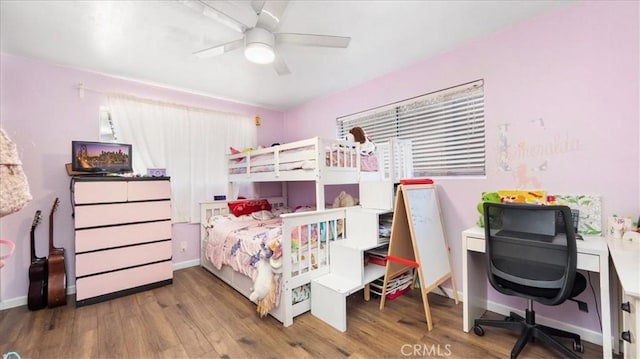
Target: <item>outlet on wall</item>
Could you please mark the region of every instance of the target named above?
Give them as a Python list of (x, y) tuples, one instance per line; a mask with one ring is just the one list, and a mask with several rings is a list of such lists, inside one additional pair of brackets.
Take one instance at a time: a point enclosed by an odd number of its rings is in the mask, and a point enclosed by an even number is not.
[(187, 243), (186, 241), (182, 241), (181, 243), (180, 241), (180, 248), (181, 252), (186, 252), (187, 248)]

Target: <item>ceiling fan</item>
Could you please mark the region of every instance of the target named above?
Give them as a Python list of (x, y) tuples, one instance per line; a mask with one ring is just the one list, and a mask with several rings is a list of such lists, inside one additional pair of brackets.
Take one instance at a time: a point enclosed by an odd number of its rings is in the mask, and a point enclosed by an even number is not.
[(337, 48), (345, 48), (349, 45), (350, 37), (324, 35), (274, 32), (279, 26), (289, 1), (259, 1), (241, 2), (210, 0), (186, 0), (182, 2), (208, 17), (212, 18), (242, 34), (240, 38), (194, 52), (196, 56), (203, 58), (217, 56), (240, 48), (244, 48), (245, 57), (253, 62), (263, 64), (272, 63), (275, 70), (279, 75), (286, 75), (291, 73), (283, 58), (276, 52), (280, 44)]

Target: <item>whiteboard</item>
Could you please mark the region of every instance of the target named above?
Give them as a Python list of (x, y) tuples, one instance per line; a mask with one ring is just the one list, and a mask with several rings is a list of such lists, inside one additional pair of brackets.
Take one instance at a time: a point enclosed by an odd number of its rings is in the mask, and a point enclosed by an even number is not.
[(405, 207), (408, 214), (408, 220), (411, 234), (414, 240), (414, 250), (416, 259), (420, 265), (418, 269), (421, 273), (421, 284), (424, 288), (428, 288), (442, 280), (446, 276), (451, 275), (451, 269), (449, 259), (448, 247), (444, 233), (435, 187), (430, 185), (418, 185), (414, 186), (402, 186), (405, 194)]

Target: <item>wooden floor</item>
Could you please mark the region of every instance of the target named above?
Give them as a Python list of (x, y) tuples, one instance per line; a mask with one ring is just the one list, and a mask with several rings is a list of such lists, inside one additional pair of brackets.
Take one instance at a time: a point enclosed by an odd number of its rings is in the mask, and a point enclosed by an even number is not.
[[(341, 333), (308, 313), (294, 319), (294, 324), (287, 328), (271, 317), (260, 318), (255, 311), (255, 305), (199, 266), (176, 271), (172, 285), (92, 305), (76, 308), (72, 301), (67, 306), (30, 312), (25, 306), (0, 312), (0, 353), (15, 351), (25, 358), (341, 358), (345, 357), (366, 358), (439, 357), (464, 358), (508, 358), (517, 335), (501, 329), (486, 328), (486, 336), (480, 337), (462, 331), (462, 304), (455, 305), (452, 300), (433, 294), (428, 295), (435, 329), (428, 333), (419, 290), (411, 291), (392, 301), (387, 301), (384, 311), (378, 309), (379, 300), (364, 301), (361, 292), (348, 297), (348, 332)], [(528, 343), (520, 358), (551, 358), (559, 356), (537, 343)], [(601, 347), (585, 342), (584, 358), (602, 358)]]

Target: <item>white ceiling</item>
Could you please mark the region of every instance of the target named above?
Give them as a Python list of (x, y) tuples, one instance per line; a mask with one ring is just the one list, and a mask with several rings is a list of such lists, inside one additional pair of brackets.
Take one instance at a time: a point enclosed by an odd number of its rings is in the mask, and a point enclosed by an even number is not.
[(284, 46), (279, 50), (293, 74), (279, 77), (270, 65), (257, 65), (246, 60), (240, 50), (205, 60), (191, 55), (194, 51), (239, 38), (240, 34), (210, 18), (196, 12), (179, 1), (0, 1), (0, 43), (2, 52), (42, 59), (56, 63), (143, 81), (277, 110), (286, 110), (313, 99), (342, 90), (425, 59), (477, 38), (557, 8), (567, 2), (533, 0), (491, 1), (290, 1), (277, 32), (312, 33), (352, 37), (348, 49)]

